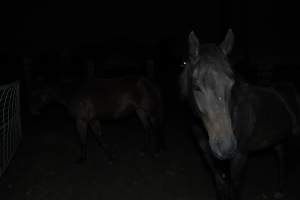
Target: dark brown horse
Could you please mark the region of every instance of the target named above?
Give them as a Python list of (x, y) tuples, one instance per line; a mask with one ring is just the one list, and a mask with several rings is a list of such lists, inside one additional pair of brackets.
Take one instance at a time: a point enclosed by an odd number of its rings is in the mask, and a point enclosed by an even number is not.
[[(74, 119), (76, 123), (77, 130), (80, 136), (81, 146), (81, 161), (86, 160), (87, 150), (87, 135), (88, 127), (92, 130), (101, 146), (106, 150), (106, 146), (101, 138), (102, 136), (100, 125), (100, 120), (114, 120), (123, 118), (133, 114), (136, 114), (142, 123), (147, 135), (145, 145), (148, 145), (151, 135), (157, 137), (157, 152), (164, 143), (161, 129), (163, 118), (163, 108), (161, 96), (159, 88), (153, 83), (144, 77), (138, 76), (128, 76), (128, 77), (104, 79), (92, 79), (80, 84), (56, 84), (40, 89), (35, 92), (33, 102), (31, 108), (32, 113), (38, 113), (41, 107), (52, 102), (57, 102), (66, 106), (69, 112)], [(111, 152), (105, 151), (109, 157), (111, 160)]]
[[(227, 57), (233, 46), (234, 37), (233, 33), (230, 29), (221, 45), (209, 44), (200, 45), (197, 36), (192, 32), (189, 36), (189, 60), (185, 65), (181, 77), (182, 94), (186, 97), (191, 107), (195, 117), (195, 121), (193, 129), (197, 142), (203, 153), (214, 175), (217, 191), (217, 195), (218, 199), (226, 200), (231, 199), (239, 199), (240, 186), (242, 174), (244, 168), (248, 157), (251, 152), (267, 148), (275, 148), (280, 162), (280, 173), (279, 192), (282, 192), (283, 183), (282, 178), (284, 170), (283, 165), (284, 154), (283, 147), (285, 142), (289, 136), (298, 131), (299, 113), (299, 100), (296, 90), (290, 85), (279, 85), (275, 88), (254, 86), (242, 80), (233, 70)], [(200, 127), (203, 122), (204, 130)], [(281, 193), (277, 193), (279, 198)]]

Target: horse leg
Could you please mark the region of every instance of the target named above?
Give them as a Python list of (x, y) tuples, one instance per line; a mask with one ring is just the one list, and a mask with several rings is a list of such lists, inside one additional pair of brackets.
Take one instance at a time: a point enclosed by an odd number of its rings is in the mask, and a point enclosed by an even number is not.
[(203, 134), (198, 132), (201, 131), (198, 127), (194, 126), (193, 128), (193, 132), (197, 139), (199, 143), (198, 144), (200, 147), (203, 153), (203, 155), (209, 167), (212, 170), (212, 174), (213, 173), (217, 191), (217, 199), (220, 200), (229, 200), (229, 184), (225, 173), (223, 172), (218, 168), (217, 167), (215, 161), (214, 163), (214, 158), (213, 156), (210, 148), (207, 139), (202, 136), (199, 135)]
[(247, 159), (248, 156), (244, 154), (240, 153), (236, 153), (238, 154), (231, 160), (230, 167), (231, 184), (231, 198), (232, 200), (236, 200), (240, 199), (240, 190), (243, 178), (243, 176), (242, 176), (246, 165)]
[(151, 140), (151, 136), (152, 132), (151, 127), (151, 123), (149, 119), (148, 114), (142, 109), (137, 109), (136, 112), (138, 117), (142, 123), (143, 126), (145, 131), (145, 137), (144, 146), (141, 152), (141, 154), (143, 157), (148, 149), (149, 151)]
[(101, 126), (99, 121), (97, 120), (91, 120), (89, 124), (92, 131), (95, 137), (98, 144), (103, 150), (107, 158), (109, 163), (111, 164), (112, 162), (112, 151), (108, 149), (107, 145), (104, 143), (102, 135)]
[(84, 163), (82, 162), (86, 161), (87, 155), (87, 123), (85, 121), (81, 120), (76, 120), (76, 124), (77, 130), (79, 134), (81, 146), (81, 153), (78, 163)]
[(286, 166), (285, 151), (284, 144), (280, 144), (276, 146), (275, 149), (278, 158), (279, 164), (279, 174), (278, 191), (274, 193), (274, 198), (279, 199), (283, 198), (284, 195), (283, 190), (285, 182), (286, 174)]

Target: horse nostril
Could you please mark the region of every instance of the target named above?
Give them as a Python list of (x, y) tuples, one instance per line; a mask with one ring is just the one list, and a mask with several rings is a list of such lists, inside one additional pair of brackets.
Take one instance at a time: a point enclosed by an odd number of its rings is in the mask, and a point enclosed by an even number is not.
[(225, 159), (229, 159), (233, 157), (236, 151), (237, 147), (235, 139), (233, 138), (234, 139), (226, 140), (218, 140), (214, 141), (211, 145), (212, 150), (216, 156), (220, 159), (224, 160)]

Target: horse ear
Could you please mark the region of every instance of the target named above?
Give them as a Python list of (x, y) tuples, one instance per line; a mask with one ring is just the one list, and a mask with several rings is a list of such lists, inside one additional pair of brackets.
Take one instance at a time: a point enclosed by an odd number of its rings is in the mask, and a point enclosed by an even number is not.
[(233, 47), (234, 41), (234, 35), (232, 29), (229, 29), (227, 32), (227, 33), (224, 40), (220, 45), (220, 47), (224, 54), (226, 55), (230, 54), (231, 51)]
[(194, 32), (193, 30), (189, 35), (188, 43), (189, 45), (189, 55), (192, 60), (196, 59), (198, 57), (199, 51), (199, 41), (197, 37)]

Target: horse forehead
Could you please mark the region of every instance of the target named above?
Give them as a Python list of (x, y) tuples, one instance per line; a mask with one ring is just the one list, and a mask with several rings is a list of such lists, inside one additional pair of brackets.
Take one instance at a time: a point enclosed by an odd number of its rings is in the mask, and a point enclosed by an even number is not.
[(233, 73), (228, 62), (224, 58), (206, 57), (203, 59), (200, 58), (199, 62), (195, 65), (192, 71), (192, 75), (194, 79), (202, 79), (206, 77), (216, 79), (216, 81), (223, 81), (230, 80)]
[(195, 68), (192, 74), (193, 78), (196, 79), (214, 79), (215, 81), (226, 82), (230, 80), (229, 76), (227, 75), (226, 71), (222, 71), (215, 68), (210, 68), (208, 67), (204, 68), (198, 67), (200, 68)]
[(199, 54), (197, 66), (205, 65), (210, 65), (210, 67), (217, 67), (215, 68), (227, 66), (227, 61), (226, 57), (218, 46), (212, 43), (208, 44), (199, 46)]

